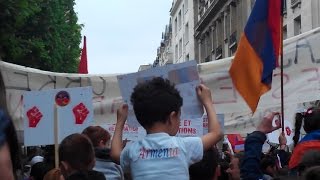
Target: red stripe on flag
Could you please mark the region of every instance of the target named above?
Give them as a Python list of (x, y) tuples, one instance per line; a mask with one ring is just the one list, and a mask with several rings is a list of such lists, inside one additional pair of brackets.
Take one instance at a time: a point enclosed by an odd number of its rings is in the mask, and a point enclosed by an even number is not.
[(268, 25), (272, 35), (272, 40), (276, 58), (277, 58), (276, 63), (276, 67), (278, 67), (279, 66), (278, 59), (280, 52), (280, 45), (281, 39), (280, 41), (282, 31), (281, 30), (281, 18), (279, 18), (279, 14), (281, 14), (281, 4), (282, 0), (269, 0), (268, 7)]

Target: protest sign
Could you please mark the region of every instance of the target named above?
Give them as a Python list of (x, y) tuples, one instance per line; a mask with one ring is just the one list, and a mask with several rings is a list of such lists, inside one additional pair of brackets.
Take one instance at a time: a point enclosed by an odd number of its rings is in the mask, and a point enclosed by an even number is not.
[(190, 137), (191, 136), (195, 136), (199, 137), (203, 135), (203, 125), (202, 118), (196, 118), (190, 119), (186, 118), (182, 118), (180, 122), (179, 130), (177, 136), (186, 137), (186, 136)]
[[(141, 127), (130, 127), (127, 123), (124, 125), (122, 138), (123, 140), (134, 141), (141, 139), (146, 136), (146, 132), (144, 128), (140, 126)], [(113, 136), (113, 135), (115, 131), (115, 124), (108, 124), (101, 126), (104, 128)]]
[(24, 109), (25, 113), (24, 120), (24, 144), (27, 146), (43, 145), (54, 144), (54, 117), (55, 105), (57, 109), (58, 131), (58, 141), (60, 142), (64, 138), (69, 135), (76, 132), (81, 133), (82, 130), (93, 123), (92, 91), (92, 87), (82, 87), (84, 88), (79, 88), (57, 89), (41, 91), (32, 91), (24, 93)]
[(139, 83), (144, 82), (151, 79), (155, 77), (162, 77), (168, 79), (173, 83), (180, 93), (183, 99), (183, 105), (181, 108), (181, 115), (182, 119), (186, 118), (189, 119), (193, 119), (202, 117), (203, 113), (203, 109), (202, 105), (199, 101), (196, 92), (196, 88), (200, 83), (199, 77), (197, 69), (197, 65), (195, 61), (189, 61), (184, 63), (165, 66), (163, 67), (158, 67), (135, 73), (127, 74), (118, 76), (119, 85), (122, 96), (124, 102), (128, 104), (129, 108), (128, 121), (129, 126), (136, 127), (140, 126), (134, 114), (133, 107), (130, 101), (130, 97), (133, 91), (133, 88)]
[[(203, 122), (203, 135), (207, 134), (208, 132), (208, 119), (207, 114), (204, 114), (202, 118)], [(224, 114), (217, 114), (217, 117), (221, 128), (221, 132), (224, 134), (225, 131), (224, 128), (225, 130), (224, 125)]]

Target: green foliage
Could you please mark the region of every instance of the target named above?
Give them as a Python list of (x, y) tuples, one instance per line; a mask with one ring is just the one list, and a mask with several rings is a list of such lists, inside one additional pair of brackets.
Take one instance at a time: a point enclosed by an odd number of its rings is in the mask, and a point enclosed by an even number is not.
[(81, 40), (81, 31), (82, 25), (77, 24), (77, 16), (73, 8), (75, 4), (75, 0), (0, 0), (0, 55), (2, 60), (13, 63), (39, 69), (57, 72), (77, 72), (78, 63), (81, 50), (79, 47)]

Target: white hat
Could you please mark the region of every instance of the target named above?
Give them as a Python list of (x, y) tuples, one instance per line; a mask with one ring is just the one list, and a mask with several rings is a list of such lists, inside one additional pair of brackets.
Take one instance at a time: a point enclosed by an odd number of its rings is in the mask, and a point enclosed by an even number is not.
[(30, 162), (31, 167), (32, 166), (37, 163), (39, 162), (43, 162), (43, 159), (45, 159), (41, 156), (34, 156)]

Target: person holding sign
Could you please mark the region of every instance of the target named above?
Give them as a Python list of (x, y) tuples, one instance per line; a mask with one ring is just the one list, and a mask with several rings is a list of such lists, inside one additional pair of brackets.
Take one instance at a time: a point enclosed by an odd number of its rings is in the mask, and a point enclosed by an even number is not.
[(150, 80), (139, 84), (135, 87), (131, 96), (131, 100), (135, 114), (139, 123), (146, 129), (147, 134), (144, 139), (134, 142), (128, 145), (123, 149), (122, 142), (122, 133), (124, 125), (128, 115), (128, 105), (122, 105), (117, 112), (117, 121), (114, 136), (112, 140), (111, 151), (111, 156), (114, 161), (120, 164), (125, 172), (131, 171), (133, 179), (164, 179), (168, 180), (173, 179), (189, 179), (189, 174), (188, 169), (191, 164), (201, 161), (203, 157), (203, 152), (207, 150), (217, 143), (222, 137), (220, 127), (213, 104), (210, 89), (201, 84), (195, 89), (200, 100), (207, 111), (208, 119), (209, 133), (201, 137), (175, 137), (179, 129), (181, 110), (183, 100), (174, 85), (169, 82), (169, 80), (157, 77)]

